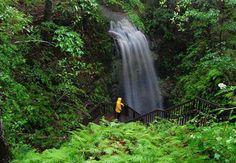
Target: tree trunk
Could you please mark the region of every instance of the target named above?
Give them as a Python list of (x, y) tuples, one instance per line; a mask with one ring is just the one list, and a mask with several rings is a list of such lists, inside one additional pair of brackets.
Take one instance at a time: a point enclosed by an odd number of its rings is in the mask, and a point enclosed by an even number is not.
[(222, 26), (224, 22), (224, 12), (225, 2), (226, 1), (222, 0), (220, 2), (220, 8), (219, 23), (220, 28), (219, 37), (220, 51), (221, 55), (223, 53), (223, 49), (222, 45), (223, 41), (223, 33)]
[(45, 0), (44, 16), (44, 20), (47, 21), (51, 20), (52, 12), (52, 0)]
[(0, 163), (5, 163), (9, 162), (9, 151), (5, 141), (3, 129), (3, 124), (1, 118), (0, 121)]

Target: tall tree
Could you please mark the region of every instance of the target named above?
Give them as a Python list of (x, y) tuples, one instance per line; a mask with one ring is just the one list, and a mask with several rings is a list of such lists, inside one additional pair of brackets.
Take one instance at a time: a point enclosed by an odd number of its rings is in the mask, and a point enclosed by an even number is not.
[(49, 21), (51, 19), (52, 11), (52, 0), (45, 0), (44, 15), (44, 19), (45, 21)]
[(5, 141), (3, 129), (3, 123), (1, 118), (0, 121), (0, 163), (5, 163), (9, 161), (9, 151)]

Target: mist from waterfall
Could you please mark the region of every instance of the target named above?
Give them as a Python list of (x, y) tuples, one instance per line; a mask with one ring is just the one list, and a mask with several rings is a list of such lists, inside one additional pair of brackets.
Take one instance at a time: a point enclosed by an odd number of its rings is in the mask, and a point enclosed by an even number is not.
[(123, 97), (126, 104), (133, 108), (138, 112), (142, 114), (149, 112), (153, 110), (162, 108), (162, 98), (160, 92), (158, 80), (154, 67), (154, 61), (152, 57), (148, 42), (144, 34), (140, 31), (132, 24), (126, 19), (123, 19), (117, 22), (111, 21), (111, 24), (109, 32), (113, 37), (116, 41), (118, 45), (118, 49), (121, 55), (122, 59), (123, 74), (122, 78), (124, 85), (124, 91), (125, 97)]

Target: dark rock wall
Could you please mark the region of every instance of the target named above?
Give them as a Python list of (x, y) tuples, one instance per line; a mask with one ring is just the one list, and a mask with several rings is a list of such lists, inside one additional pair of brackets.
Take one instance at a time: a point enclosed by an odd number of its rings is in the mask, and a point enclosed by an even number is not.
[(122, 63), (121, 56), (119, 52), (118, 46), (116, 45), (116, 41), (114, 41), (113, 51), (112, 60), (112, 102), (115, 102), (118, 97), (123, 97), (124, 96), (122, 84), (123, 83), (122, 72)]

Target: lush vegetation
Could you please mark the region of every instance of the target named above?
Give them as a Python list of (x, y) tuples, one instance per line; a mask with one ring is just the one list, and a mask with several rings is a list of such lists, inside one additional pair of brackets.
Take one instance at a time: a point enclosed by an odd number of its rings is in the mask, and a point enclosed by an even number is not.
[[(50, 9), (50, 4), (45, 4), (45, 10), (51, 10), (44, 13), (44, 17), (40, 19), (42, 9), (36, 7), (33, 11), (27, 11), (35, 6), (43, 5), (44, 1), (27, 1), (22, 4), (11, 1), (0, 0), (1, 23), (0, 38), (0, 61), (1, 65), (0, 82), (0, 105), (3, 114), (2, 116), (5, 126), (8, 142), (12, 145), (19, 143), (29, 143), (39, 149), (43, 149), (57, 145), (61, 138), (66, 139), (68, 131), (76, 129), (89, 110), (88, 105), (91, 107), (101, 101), (110, 101), (109, 92), (108, 93), (109, 83), (109, 53), (112, 43), (106, 33), (109, 25), (98, 10), (98, 4), (93, 1), (81, 1), (78, 5), (77, 1), (59, 1), (53, 4), (54, 8)], [(50, 15), (46, 15), (49, 11)], [(92, 43), (96, 40), (96, 44)], [(100, 29), (99, 33), (96, 31)]]
[(104, 122), (99, 125), (90, 123), (87, 127), (84, 126), (80, 129), (73, 132), (71, 140), (63, 145), (60, 149), (53, 149), (47, 150), (42, 153), (38, 153), (31, 150), (26, 146), (16, 150), (16, 160), (12, 161), (15, 163), (34, 162), (108, 162), (114, 163), (119, 162), (145, 162), (149, 163), (158, 162), (205, 162), (209, 161), (214, 162), (232, 162), (236, 160), (235, 152), (236, 148), (236, 128), (235, 124), (223, 123), (214, 123), (209, 126), (196, 128), (195, 126), (189, 124), (184, 126), (179, 126), (169, 122), (165, 121), (162, 122), (158, 121), (147, 127), (145, 125), (138, 123), (132, 123), (124, 124), (112, 122), (110, 123)]
[(213, 161), (224, 162), (236, 161), (234, 153), (236, 149), (235, 123), (214, 123), (209, 126), (199, 128), (192, 125), (178, 126), (168, 122), (154, 123), (147, 127), (138, 123), (121, 124), (104, 122), (100, 125), (91, 124), (87, 127), (81, 125), (92, 109), (102, 102), (111, 102), (112, 73), (111, 65), (113, 49), (113, 41), (108, 34), (109, 22), (102, 12), (100, 6), (102, 5), (114, 11), (125, 13), (130, 20), (149, 37), (151, 50), (156, 53), (156, 68), (160, 76), (162, 93), (168, 105), (177, 103), (200, 96), (218, 103), (224, 107), (236, 107), (236, 0), (217, 0), (213, 1), (191, 0), (90, 0), (0, 0), (0, 118), (4, 123), (5, 136), (16, 162), (77, 162), (81, 161), (122, 162), (126, 161), (135, 162), (176, 162), (180, 161), (195, 162)]
[[(201, 96), (226, 105), (235, 105), (235, 98), (232, 91), (235, 89), (236, 67), (235, 46), (236, 23), (235, 19), (236, 15), (236, 1), (232, 0), (203, 1), (187, 0), (179, 0), (175, 2), (164, 0), (156, 2), (149, 7), (146, 17), (147, 30), (151, 34), (151, 38), (155, 44), (153, 47), (159, 55), (159, 59), (158, 66), (165, 83), (172, 84), (175, 86), (168, 90), (172, 97), (171, 101), (178, 102), (181, 100), (191, 99), (195, 96)], [(218, 84), (223, 83), (227, 85), (224, 91), (220, 91)]]

